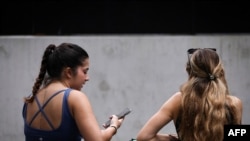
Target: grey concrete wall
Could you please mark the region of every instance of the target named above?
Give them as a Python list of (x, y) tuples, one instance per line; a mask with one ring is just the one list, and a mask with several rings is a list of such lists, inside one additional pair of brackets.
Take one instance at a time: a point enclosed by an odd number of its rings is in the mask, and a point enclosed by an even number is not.
[[(209, 47), (216, 48), (224, 63), (226, 70), (226, 74), (231, 94), (239, 97), (243, 103), (243, 124), (250, 124), (250, 105), (249, 101), (250, 83), (250, 36), (246, 35), (220, 35), (208, 36), (204, 35), (194, 36), (144, 36), (63, 36), (59, 37), (55, 36), (4, 36), (0, 37), (0, 132), (0, 141), (24, 140), (23, 129), (23, 121), (21, 113), (23, 103), (22, 98), (30, 94), (34, 82), (39, 70), (41, 57), (44, 50), (50, 43), (58, 44), (62, 42), (72, 42), (80, 45), (87, 50), (90, 56), (90, 80), (82, 90), (86, 93), (89, 98), (98, 121), (100, 125), (107, 120), (110, 115), (117, 113), (125, 107), (129, 107), (133, 109), (132, 113), (127, 116), (122, 126), (112, 140), (115, 141), (127, 141), (135, 136), (143, 125), (160, 107), (170, 96), (178, 90), (180, 85), (187, 79), (187, 75), (185, 71), (185, 64), (187, 60), (186, 50), (189, 48), (207, 48)], [(162, 132), (171, 133), (175, 133), (175, 129), (172, 123), (162, 129)]]

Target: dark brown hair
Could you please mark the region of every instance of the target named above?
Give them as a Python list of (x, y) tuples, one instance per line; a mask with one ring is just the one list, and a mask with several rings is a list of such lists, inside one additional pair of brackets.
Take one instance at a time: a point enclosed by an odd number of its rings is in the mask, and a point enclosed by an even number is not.
[[(53, 45), (55, 44), (50, 44), (45, 50), (42, 58), (39, 75), (36, 79), (36, 81), (33, 86), (32, 95), (28, 97), (24, 98), (26, 102), (31, 102), (34, 100), (34, 96), (36, 95), (42, 84), (46, 84), (47, 80), (52, 79), (60, 79), (60, 78), (63, 68), (68, 67), (70, 67), (74, 72), (78, 66), (82, 65), (82, 61), (83, 61), (88, 58), (89, 58), (88, 53), (81, 47), (75, 44), (69, 43), (63, 43), (58, 46)], [(49, 76), (46, 80), (45, 78), (46, 74)]]

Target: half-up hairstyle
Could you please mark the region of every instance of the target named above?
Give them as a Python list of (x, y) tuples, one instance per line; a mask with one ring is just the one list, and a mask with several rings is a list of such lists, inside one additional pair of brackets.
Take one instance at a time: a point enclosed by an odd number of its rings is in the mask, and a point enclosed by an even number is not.
[(63, 68), (68, 67), (70, 67), (76, 75), (76, 68), (81, 65), (82, 65), (82, 61), (83, 61), (89, 57), (88, 53), (81, 47), (75, 44), (69, 43), (63, 43), (56, 47), (55, 45), (51, 44), (45, 49), (42, 59), (41, 64), (40, 71), (35, 83), (34, 84), (32, 92), (32, 95), (26, 98), (25, 97), (25, 102), (31, 102), (33, 101), (35, 96), (40, 89), (40, 88), (44, 83), (45, 85), (52, 79), (60, 79), (61, 74), (63, 70)]
[(209, 49), (197, 49), (191, 56), (188, 61), (186, 69), (189, 76), (188, 81), (181, 86), (180, 89), (183, 97), (182, 102), (182, 108), (180, 114), (181, 123), (178, 129), (178, 135), (182, 141), (222, 141), (224, 136), (224, 125), (229, 122), (227, 118), (228, 112), (226, 108), (227, 95), (229, 95), (228, 89), (225, 77), (225, 73), (220, 59), (216, 51)]

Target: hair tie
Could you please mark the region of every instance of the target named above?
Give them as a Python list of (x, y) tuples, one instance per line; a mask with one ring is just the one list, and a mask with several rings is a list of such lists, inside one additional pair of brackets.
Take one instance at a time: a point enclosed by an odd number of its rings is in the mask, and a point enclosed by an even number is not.
[(50, 44), (48, 47), (49, 53), (51, 53), (51, 54), (55, 51), (56, 47), (54, 44)]
[(209, 74), (209, 79), (212, 80), (216, 79), (215, 78), (215, 76), (209, 73), (208, 76)]

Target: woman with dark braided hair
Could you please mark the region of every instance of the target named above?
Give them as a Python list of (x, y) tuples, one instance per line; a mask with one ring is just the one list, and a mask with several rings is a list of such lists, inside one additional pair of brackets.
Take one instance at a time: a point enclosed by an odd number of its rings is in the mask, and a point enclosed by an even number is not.
[[(137, 136), (137, 141), (177, 141), (175, 140), (184, 141), (223, 141), (224, 135), (224, 125), (237, 124), (241, 124), (242, 116), (242, 103), (240, 99), (235, 96), (230, 95), (225, 77), (225, 72), (220, 59), (215, 49), (207, 48), (203, 49), (188, 49), (188, 62), (186, 68), (189, 77), (187, 81), (180, 87), (180, 91), (176, 93), (162, 105), (158, 112), (153, 115), (139, 132)], [(170, 121), (174, 122), (178, 136), (174, 136), (169, 134), (159, 134), (160, 129), (167, 125)]]
[(24, 127), (25, 141), (80, 141), (84, 138), (84, 141), (106, 141), (110, 140), (122, 123), (124, 119), (118, 119), (118, 117), (114, 115), (111, 116), (111, 123), (109, 127), (105, 127), (105, 129), (100, 129), (91, 107), (91, 105), (86, 95), (81, 90), (82, 86), (89, 80), (88, 74), (89, 66), (89, 57), (86, 51), (78, 45), (70, 43), (63, 43), (58, 46), (52, 45), (52, 44), (47, 47), (44, 53), (41, 63), (40, 72), (33, 87), (32, 94), (28, 97), (26, 97), (23, 109)]

